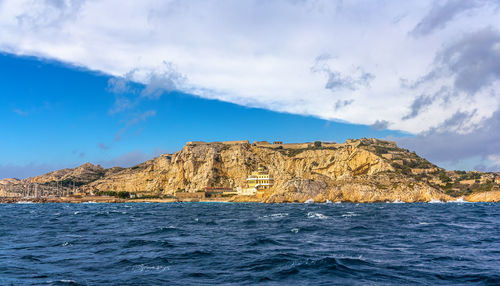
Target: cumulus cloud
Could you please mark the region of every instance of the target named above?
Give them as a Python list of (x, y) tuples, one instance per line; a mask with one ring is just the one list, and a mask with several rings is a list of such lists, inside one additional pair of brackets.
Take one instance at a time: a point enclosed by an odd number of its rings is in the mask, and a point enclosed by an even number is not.
[(343, 108), (353, 103), (355, 101), (353, 100), (337, 100), (335, 104), (335, 110), (338, 110)]
[(492, 28), (486, 28), (475, 32), (466, 34), (458, 41), (449, 46), (438, 54), (436, 59), (437, 67), (435, 74), (454, 75), (454, 87), (458, 90), (471, 94), (478, 92), (481, 89), (489, 86), (500, 78), (500, 32)]
[(383, 130), (387, 129), (390, 123), (391, 122), (389, 122), (385, 120), (377, 120), (371, 125), (370, 125), (373, 129), (378, 130)]
[(130, 84), (129, 80), (125, 77), (114, 77), (108, 80), (108, 86), (107, 90), (111, 92), (111, 93), (118, 94), (126, 93), (130, 91)]
[(359, 88), (357, 87), (364, 86), (369, 86), (370, 81), (374, 79), (375, 76), (373, 74), (365, 72), (358, 68), (359, 74), (355, 77), (344, 75), (342, 73), (334, 71), (328, 71), (328, 80), (326, 84), (325, 88), (334, 91), (338, 89), (346, 89), (355, 90)]
[(361, 87), (369, 87), (370, 83), (375, 77), (373, 74), (364, 71), (363, 67), (351, 67), (348, 72), (348, 74), (345, 74), (339, 71), (333, 70), (330, 66), (330, 62), (336, 58), (328, 54), (323, 54), (315, 57), (315, 63), (311, 69), (312, 72), (317, 73), (323, 73), (327, 75), (327, 81), (325, 87), (327, 89), (334, 91), (342, 89), (355, 90)]
[[(468, 134), (493, 115), (500, 101), (499, 64), (499, 32), (494, 27), (500, 27), (497, 2), (486, 0), (451, 0), (437, 3), (430, 0), (388, 1), (262, 1), (258, 0), (224, 1), (212, 0), (172, 1), (55, 1), (5, 0), (0, 7), (0, 52), (54, 59), (104, 73), (116, 78), (109, 83), (109, 90), (117, 95), (115, 104), (110, 113), (122, 112), (134, 106), (136, 98), (151, 100), (175, 90), (206, 98), (216, 99), (237, 104), (360, 124), (372, 125), (376, 120), (391, 122), (391, 128), (428, 136), (460, 111), (471, 115), (467, 122), (455, 128), (457, 136)], [(134, 92), (134, 97), (118, 96), (132, 86), (126, 82), (144, 84), (145, 88)], [(410, 84), (401, 86), (402, 77)]]
[(486, 27), (479, 30), (466, 33), (449, 42), (437, 51), (429, 71), (412, 83), (402, 80), (402, 86), (412, 92), (418, 92), (423, 93), (414, 98), (409, 106), (409, 111), (400, 119), (404, 121), (418, 120), (433, 120), (437, 123), (419, 131), (425, 131), (438, 126), (450, 117), (458, 112), (467, 112), (473, 114), (469, 119), (469, 123), (461, 126), (462, 130), (457, 130), (463, 132), (478, 125), (479, 121), (491, 116), (500, 102), (500, 97), (497, 90), (500, 86), (500, 31), (490, 27)]
[(478, 6), (479, 2), (483, 2), (485, 1), (467, 0), (449, 0), (445, 2), (441, 1), (436, 1), (432, 6), (430, 10), (423, 18), (414, 28), (411, 32), (413, 36), (421, 36), (429, 34), (438, 29), (444, 28), (448, 22), (462, 13)]
[(408, 84), (405, 80), (402, 85), (413, 89), (440, 81), (445, 80), (451, 80), (450, 88), (454, 88), (458, 92), (463, 92), (469, 95), (473, 95), (482, 89), (492, 86), (500, 77), (500, 31), (491, 27), (487, 27), (480, 30), (464, 34), (457, 40), (450, 42), (442, 49), (437, 52), (432, 66), (432, 70), (420, 78), (412, 84)]
[(402, 117), (403, 120), (407, 120), (413, 118), (414, 118), (424, 109), (428, 106), (429, 106), (434, 102), (435, 98), (435, 96), (421, 95), (414, 99), (410, 107), (410, 112), (406, 115)]
[[(469, 158), (479, 158), (484, 161), (487, 161), (500, 156), (500, 108), (490, 117), (483, 119), (473, 131), (466, 133), (460, 133), (456, 132), (457, 127), (466, 124), (474, 114), (465, 112), (457, 112), (441, 125), (426, 132), (419, 134), (414, 137), (395, 138), (400, 146), (413, 150), (434, 162), (457, 162)], [(483, 166), (483, 169), (493, 170), (487, 166)], [(493, 171), (500, 171), (499, 168)]]
[(15, 17), (19, 26), (25, 29), (31, 29), (36, 30), (44, 28), (55, 28), (63, 22), (69, 20), (77, 15), (85, 1), (83, 0), (34, 0), (30, 1), (26, 1), (24, 10)]
[(164, 61), (159, 69), (149, 72), (146, 78), (146, 84), (145, 88), (141, 92), (141, 96), (152, 98), (157, 98), (161, 96), (164, 92), (168, 92), (177, 90), (181, 89), (181, 86), (186, 82), (186, 77), (176, 70), (176, 69), (172, 63)]

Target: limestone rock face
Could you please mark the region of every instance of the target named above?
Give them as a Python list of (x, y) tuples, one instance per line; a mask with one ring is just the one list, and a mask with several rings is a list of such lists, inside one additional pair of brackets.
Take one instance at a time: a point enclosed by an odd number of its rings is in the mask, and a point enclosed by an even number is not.
[(452, 199), (451, 197), (423, 182), (420, 182), (391, 173), (382, 173), (377, 176), (371, 176), (367, 175), (351, 177), (336, 181), (318, 180), (309, 180), (291, 181), (280, 188), (267, 198), (266, 202), (304, 202), (311, 199), (317, 202), (326, 202), (326, 200), (333, 202), (395, 202), (399, 201), (404, 202), (427, 202), (433, 200), (438, 200), (447, 201)]
[[(195, 192), (206, 187), (245, 187), (247, 177), (260, 166), (265, 166), (276, 181), (274, 186), (261, 197), (249, 196), (232, 197), (232, 201), (293, 202), (302, 202), (312, 199), (317, 202), (332, 201), (367, 202), (401, 201), (408, 202), (422, 202), (434, 200), (455, 200), (441, 189), (439, 177), (445, 175), (445, 171), (419, 157), (415, 153), (399, 148), (392, 142), (373, 139), (349, 140), (345, 143), (323, 143), (318, 146), (312, 143), (290, 144), (249, 143), (245, 141), (207, 143), (203, 142), (190, 142), (181, 151), (171, 154), (165, 154), (130, 168), (118, 168), (105, 169), (100, 166), (87, 163), (77, 168), (60, 170), (36, 177), (25, 179), (21, 183), (32, 183), (51, 185), (55, 182), (61, 182), (57, 186), (70, 187), (76, 184), (79, 192), (91, 195), (101, 191), (130, 192), (138, 195), (155, 196), (173, 195), (177, 190)], [(498, 201), (498, 194), (473, 194), (465, 199), (472, 200)], [(20, 183), (4, 181), (6, 184)]]
[[(172, 154), (166, 154), (138, 165), (109, 174), (82, 187), (89, 193), (99, 191), (126, 191), (142, 194), (171, 194), (180, 189), (193, 193), (206, 187), (245, 187), (246, 177), (260, 165), (266, 166), (275, 180), (275, 185), (261, 200), (267, 202), (303, 202), (309, 199), (317, 201), (355, 201), (364, 202), (387, 201), (416, 201), (445, 200), (450, 198), (425, 182), (417, 182), (412, 178), (399, 174), (388, 160), (367, 147), (362, 140), (353, 140), (348, 143), (331, 145), (290, 149), (286, 148), (274, 148), (270, 145), (258, 145), (241, 142), (235, 144), (213, 143), (192, 143), (187, 145), (179, 152)], [(393, 142), (373, 141), (391, 148), (397, 148)], [(237, 197), (234, 201), (256, 201), (253, 197)]]
[(467, 201), (474, 202), (500, 202), (500, 190), (496, 190), (492, 191), (488, 191), (486, 192), (475, 193), (465, 197), (466, 202)]
[(276, 188), (281, 189), (283, 185), (290, 185), (292, 180), (320, 178), (326, 188), (325, 182), (342, 178), (363, 175), (373, 175), (381, 172), (394, 170), (392, 166), (382, 158), (366, 150), (347, 146), (336, 149), (307, 149), (295, 155), (287, 155), (285, 150), (275, 149), (256, 146), (246, 143), (228, 145), (220, 143), (194, 144), (186, 145), (181, 151), (174, 154), (164, 155), (131, 168), (124, 169), (113, 174), (107, 175), (93, 182), (86, 186), (87, 190), (107, 190), (170, 194), (179, 189), (190, 191), (200, 190), (207, 186), (216, 187), (244, 187), (248, 175), (260, 165), (266, 166), (275, 179)]
[(14, 184), (18, 184), (22, 182), (18, 179), (12, 178), (8, 178), (0, 180), (0, 186)]
[(29, 183), (37, 183), (62, 182), (70, 182), (78, 184), (86, 184), (94, 181), (102, 177), (106, 173), (106, 169), (98, 165), (94, 165), (90, 163), (86, 163), (78, 167), (71, 169), (63, 169), (48, 173), (43, 175), (25, 179), (24, 182)]

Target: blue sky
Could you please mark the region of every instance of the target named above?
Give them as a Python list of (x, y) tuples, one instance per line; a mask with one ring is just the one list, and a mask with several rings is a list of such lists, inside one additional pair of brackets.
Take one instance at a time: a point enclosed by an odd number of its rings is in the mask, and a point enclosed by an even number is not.
[(500, 3), (496, 0), (414, 0), (404, 1), (280, 0), (272, 1), (250, 0), (231, 1), (217, 0), (154, 0), (132, 1), (110, 0), (0, 0), (0, 83), (2, 136), (0, 140), (0, 177), (24, 177), (63, 167), (71, 167), (89, 161), (107, 166), (118, 165), (127, 166), (166, 152), (178, 150), (188, 140), (222, 140), (343, 141), (347, 138), (371, 137), (388, 138), (441, 166), (452, 169), (500, 170)]
[[(177, 152), (187, 141), (259, 140), (297, 142), (320, 140), (342, 142), (348, 138), (402, 136), (401, 132), (375, 129), (369, 126), (335, 122), (304, 116), (275, 112), (257, 108), (250, 108), (216, 100), (209, 100), (178, 92), (169, 92), (156, 99), (141, 98), (139, 94), (145, 87), (139, 84), (128, 83), (129, 87), (126, 92), (115, 94), (110, 86), (112, 77), (76, 67), (32, 57), (24, 57), (2, 54), (0, 58), (0, 85), (2, 89), (0, 116), (3, 134), (0, 146), (2, 162), (0, 177), (24, 177), (57, 168), (77, 166), (89, 161), (107, 166), (129, 166), (163, 153)], [(126, 111), (115, 112), (117, 97), (138, 102)]]

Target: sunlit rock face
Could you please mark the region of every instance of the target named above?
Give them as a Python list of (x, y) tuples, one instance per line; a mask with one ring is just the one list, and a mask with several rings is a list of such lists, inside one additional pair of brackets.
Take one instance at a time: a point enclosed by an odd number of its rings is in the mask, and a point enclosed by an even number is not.
[[(425, 182), (417, 182), (412, 176), (402, 174), (394, 160), (422, 160), (421, 165), (430, 169), (437, 167), (405, 150), (400, 149), (392, 142), (369, 139), (360, 139), (340, 144), (330, 143), (279, 144), (275, 145), (262, 142), (251, 144), (247, 142), (215, 143), (194, 142), (187, 145), (179, 152), (172, 154), (166, 154), (138, 165), (103, 177), (85, 186), (87, 192), (102, 190), (126, 191), (151, 195), (171, 194), (180, 189), (192, 192), (208, 187), (245, 187), (247, 176), (260, 166), (265, 166), (275, 179), (274, 187), (258, 200), (266, 202), (301, 202), (311, 199), (318, 201), (361, 201), (366, 202), (394, 200), (409, 201), (428, 201), (434, 199), (449, 199), (438, 189), (434, 188)], [(235, 197), (235, 201), (255, 201), (254, 197)], [(381, 156), (381, 152), (394, 153), (394, 156)]]
[[(499, 201), (498, 187), (493, 180), (497, 174), (473, 172), (446, 171), (405, 149), (398, 148), (394, 142), (363, 138), (358, 140), (348, 140), (344, 143), (330, 143), (322, 142), (291, 144), (240, 141), (226, 142), (189, 142), (181, 151), (171, 154), (165, 154), (130, 168), (115, 167), (108, 169), (88, 163), (73, 169), (63, 169), (23, 180), (7, 179), (1, 181), (0, 190), (6, 196), (16, 196), (33, 192), (35, 183), (45, 195), (62, 194), (69, 189), (83, 195), (93, 195), (105, 192), (128, 192), (138, 197), (171, 197), (176, 191), (189, 192), (197, 192), (207, 187), (218, 188), (245, 188), (248, 176), (260, 166), (265, 167), (274, 180), (274, 185), (268, 190), (261, 192), (254, 196), (240, 195), (224, 198), (231, 201), (256, 201), (272, 203), (313, 201), (318, 202), (399, 202), (409, 202), (448, 201), (462, 197), (470, 201)], [(470, 185), (462, 185), (458, 182), (465, 182)]]

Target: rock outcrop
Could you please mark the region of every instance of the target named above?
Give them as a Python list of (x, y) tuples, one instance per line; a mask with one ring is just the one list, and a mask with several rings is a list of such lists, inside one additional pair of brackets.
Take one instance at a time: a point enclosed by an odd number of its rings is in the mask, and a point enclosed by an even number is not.
[[(130, 168), (116, 168), (107, 169), (88, 163), (76, 168), (60, 170), (36, 177), (25, 179), (20, 183), (65, 186), (77, 186), (80, 193), (90, 195), (105, 192), (129, 192), (138, 196), (157, 197), (171, 196), (177, 191), (195, 192), (208, 187), (244, 187), (249, 174), (261, 165), (267, 167), (270, 173), (275, 179), (275, 185), (261, 197), (245, 196), (237, 196), (230, 199), (235, 201), (292, 202), (303, 202), (311, 199), (317, 202), (332, 201), (367, 202), (399, 201), (410, 202), (424, 202), (434, 200), (456, 200), (446, 192), (441, 181), (446, 174), (444, 170), (419, 157), (415, 153), (397, 147), (394, 142), (372, 139), (361, 139), (339, 144), (335, 143), (273, 144), (265, 142), (258, 142), (251, 144), (246, 141), (222, 142), (189, 142), (181, 151), (171, 154), (165, 154)], [(492, 200), (492, 194), (474, 194), (466, 198), (472, 200), (484, 200), (493, 201), (499, 198), (497, 193)]]
[(76, 168), (70, 169), (70, 168), (58, 170), (42, 175), (25, 179), (24, 181), (30, 183), (38, 183), (61, 182), (74, 183), (78, 185), (81, 185), (89, 183), (99, 179), (106, 174), (106, 169), (98, 165), (94, 165), (90, 163), (86, 163)]
[(465, 197), (465, 200), (471, 202), (500, 202), (500, 190), (494, 190), (492, 191), (480, 192), (469, 195)]

